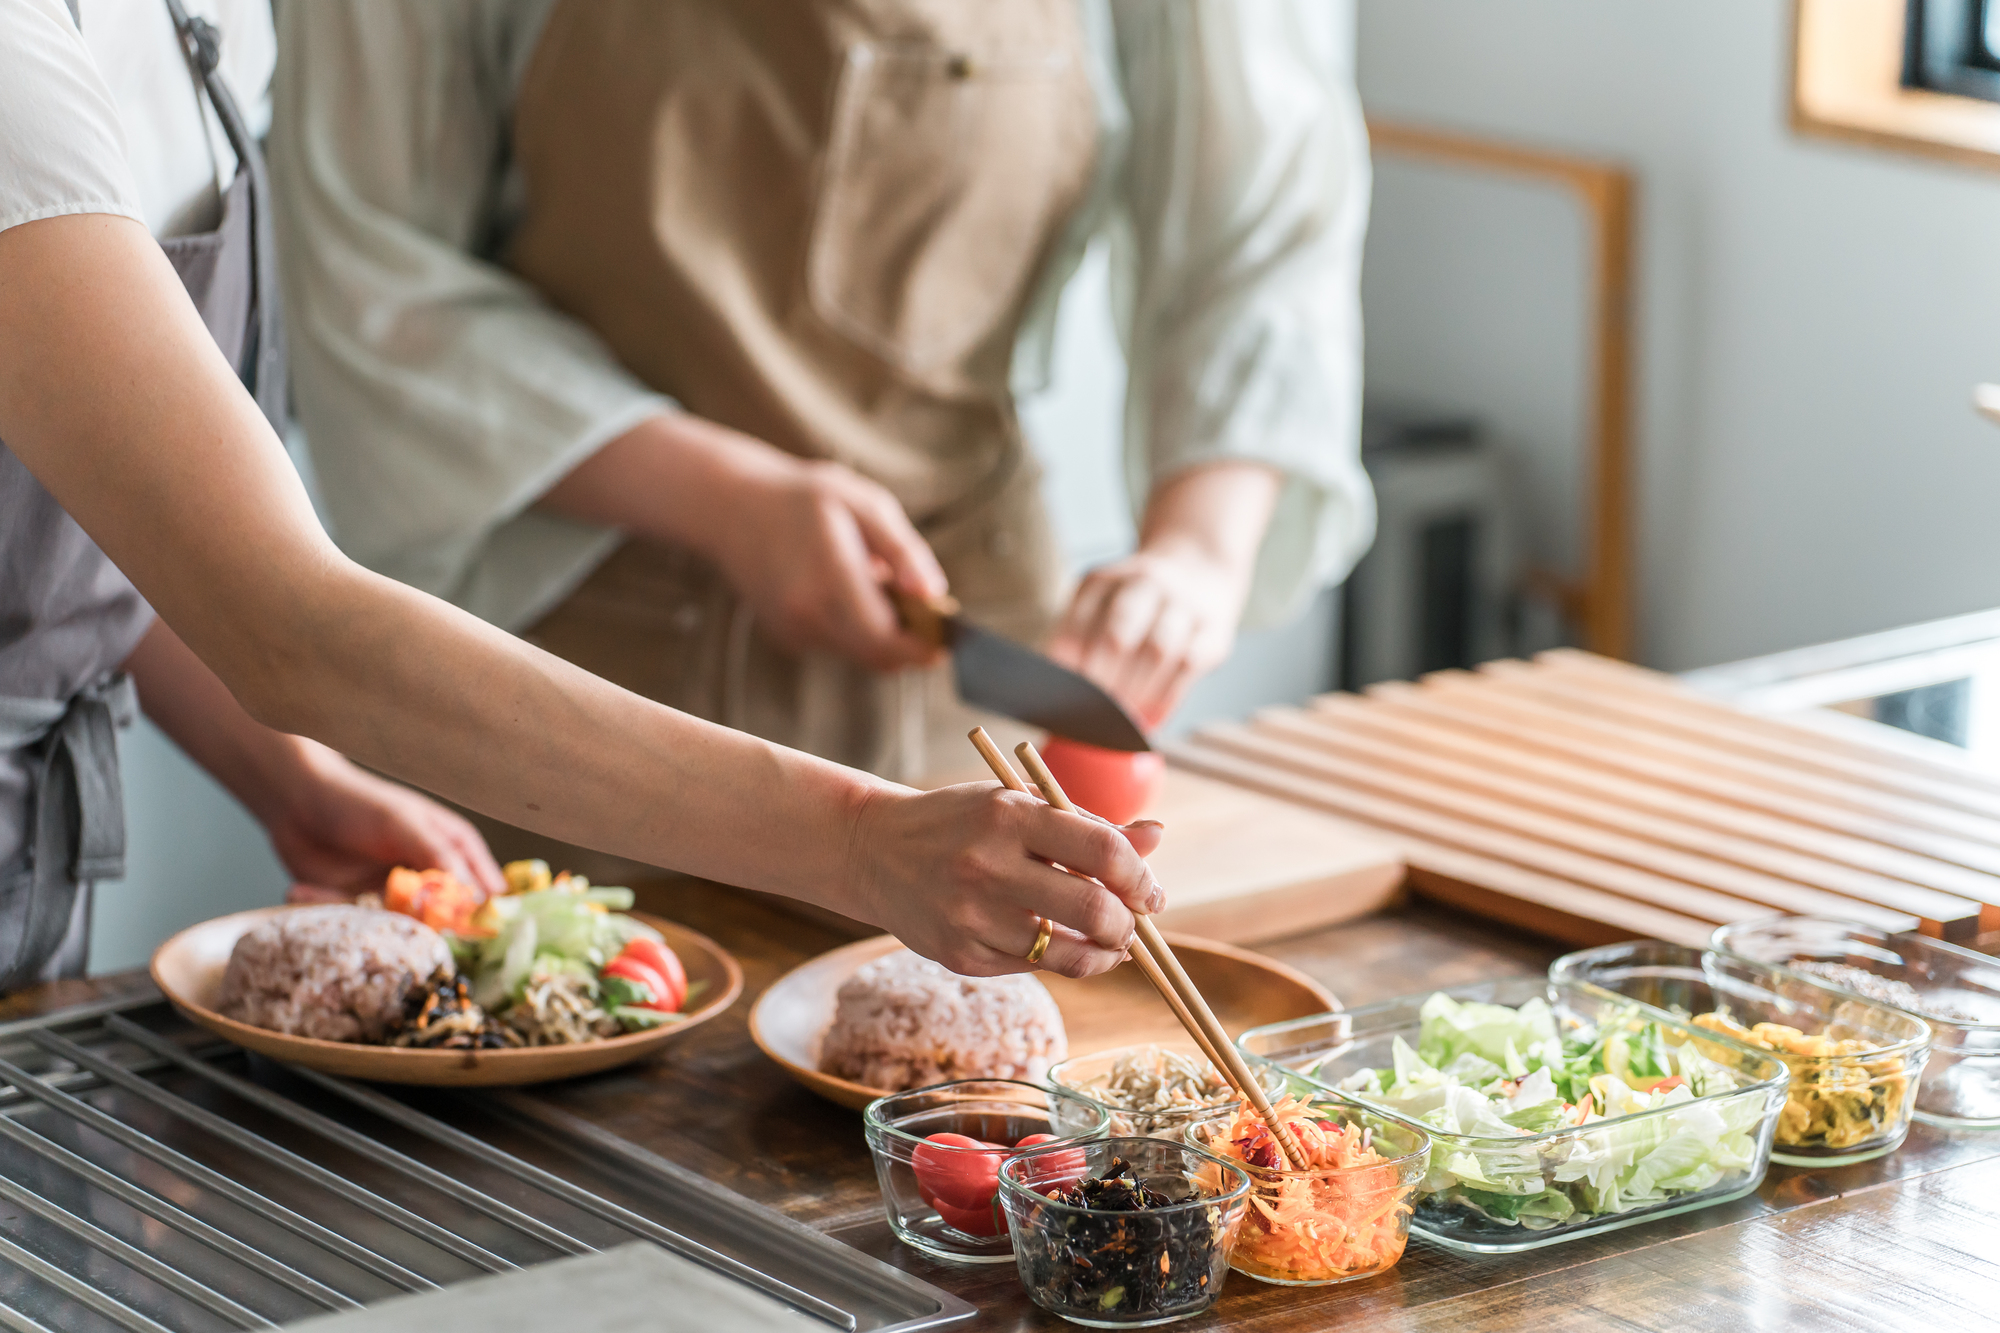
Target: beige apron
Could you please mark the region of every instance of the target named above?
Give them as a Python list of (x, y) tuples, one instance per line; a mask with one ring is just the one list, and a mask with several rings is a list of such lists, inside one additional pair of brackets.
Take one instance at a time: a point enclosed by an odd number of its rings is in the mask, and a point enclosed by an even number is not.
[[(932, 544), (959, 598), (979, 621), (1026, 640), (1047, 632), (1061, 594), (1061, 565), (1007, 388), (1011, 352), (1033, 286), (1089, 183), (1098, 127), (1075, 0), (730, 0), (565, 0), (553, 11), (520, 90), (513, 147), (526, 185), (526, 209), (507, 261), (557, 305), (589, 324), (639, 377), (697, 414), (744, 431), (800, 457), (837, 460), (890, 489)], [(821, 653), (794, 657), (769, 642), (714, 569), (690, 554), (631, 540), (527, 637), (617, 683), (696, 715), (907, 781), (925, 770), (924, 738), (952, 697), (945, 671), (881, 676)]]

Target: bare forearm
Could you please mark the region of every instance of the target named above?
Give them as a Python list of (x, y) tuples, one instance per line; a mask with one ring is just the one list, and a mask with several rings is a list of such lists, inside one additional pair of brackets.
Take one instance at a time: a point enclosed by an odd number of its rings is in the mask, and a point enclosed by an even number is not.
[[(697, 721), (614, 688), (445, 604), (354, 566), (328, 542), (280, 445), (217, 351), (155, 243), (129, 220), (91, 216), (48, 219), (0, 234), (0, 433), (258, 723), (315, 739), (374, 768), (540, 832), (658, 864), (819, 901), (842, 891), (849, 822), (873, 780)], [(272, 756), (228, 730), (210, 742), (218, 763), (249, 789)]]
[(465, 614), (396, 584), (357, 571), (321, 600), (314, 658), (288, 664), (284, 694), (270, 701), (266, 721), (315, 737), (358, 759), (500, 819), (555, 837), (704, 876), (838, 906), (849, 821), (875, 780), (644, 701)]
[(715, 560), (722, 556), (731, 515), (740, 511), (735, 499), (748, 487), (770, 483), (799, 464), (767, 443), (689, 414), (659, 414), (643, 421), (587, 457), (543, 496), (540, 506), (562, 515), (696, 551)]
[(1224, 567), (1241, 571), (1247, 579), (1279, 496), (1283, 480), (1275, 470), (1261, 463), (1232, 461), (1206, 464), (1178, 472), (1158, 485), (1150, 495), (1141, 527), (1140, 549), (1158, 551), (1176, 547), (1187, 548)]

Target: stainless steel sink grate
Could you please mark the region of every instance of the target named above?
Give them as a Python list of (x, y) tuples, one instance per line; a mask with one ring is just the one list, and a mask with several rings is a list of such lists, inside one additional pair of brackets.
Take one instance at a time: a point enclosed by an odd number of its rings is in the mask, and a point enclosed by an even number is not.
[(933, 1328), (971, 1313), (964, 1304), (523, 1093), (389, 1092), (253, 1058), (185, 1024), (157, 999), (142, 997), (0, 1026), (0, 1326), (9, 1329), (184, 1333), (263, 1328), (643, 1239), (775, 1298), (835, 1329), (868, 1330)]

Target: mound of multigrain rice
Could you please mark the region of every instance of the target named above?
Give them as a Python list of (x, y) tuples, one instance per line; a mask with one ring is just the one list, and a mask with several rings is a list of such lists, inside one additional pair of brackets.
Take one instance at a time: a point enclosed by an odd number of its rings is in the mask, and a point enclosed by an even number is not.
[(276, 914), (245, 933), (234, 946), (223, 980), (220, 1009), (228, 1017), (283, 1033), (339, 1041), (381, 1042), (401, 1022), (407, 997), (440, 968), (452, 965), (449, 947), (435, 930), (411, 917), (391, 912), (338, 904), (300, 908)]
[(967, 1078), (1043, 1079), (1050, 1065), (1067, 1057), (1067, 1042), (1061, 1015), (1045, 987), (1030, 974), (989, 978), (964, 978), (907, 950), (899, 950), (862, 966), (840, 987), (834, 1020), (822, 1038), (819, 1061), (821, 1071), (889, 1092)]

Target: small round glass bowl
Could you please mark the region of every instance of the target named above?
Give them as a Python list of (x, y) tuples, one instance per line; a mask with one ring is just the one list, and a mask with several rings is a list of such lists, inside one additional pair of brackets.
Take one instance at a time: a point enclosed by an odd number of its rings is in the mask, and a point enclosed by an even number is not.
[[(1203, 1313), (1215, 1302), (1228, 1272), (1228, 1257), (1242, 1218), (1251, 1180), (1243, 1171), (1187, 1144), (1149, 1137), (1123, 1137), (1035, 1147), (1010, 1157), (1000, 1168), (1000, 1195), (1012, 1236), (1019, 1276), (1036, 1305), (1073, 1323), (1098, 1328), (1135, 1328), (1170, 1323)], [(1122, 1162), (1134, 1180), (1168, 1197), (1168, 1206), (1131, 1211), (1078, 1207), (1051, 1199), (1048, 1194), (1084, 1178), (1104, 1176)]]
[(1401, 1259), (1407, 1244), (1410, 1220), (1429, 1163), (1430, 1139), (1422, 1130), (1378, 1115), (1338, 1097), (1319, 1095), (1306, 1100), (1314, 1124), (1333, 1134), (1358, 1135), (1382, 1160), (1359, 1165), (1293, 1171), (1242, 1159), (1244, 1151), (1282, 1163), (1275, 1144), (1232, 1140), (1236, 1115), (1217, 1115), (1187, 1127), (1187, 1141), (1242, 1170), (1253, 1184), (1245, 1216), (1229, 1259), (1233, 1269), (1255, 1279), (1279, 1285), (1318, 1286), (1354, 1281), (1387, 1270)]
[[(891, 1229), (900, 1241), (930, 1256), (951, 1262), (1002, 1263), (1013, 1255), (1007, 1224), (996, 1199), (998, 1168), (1020, 1140), (1039, 1134), (1054, 1134), (1059, 1141), (1105, 1137), (1109, 1117), (1095, 1103), (1035, 1084), (1006, 1080), (967, 1080), (938, 1084), (877, 1099), (863, 1109), (865, 1129)], [(935, 1134), (962, 1135), (994, 1146), (977, 1148), (927, 1142)]]
[[(1125, 1099), (1107, 1090), (1116, 1066), (1123, 1060), (1159, 1052), (1202, 1068), (1213, 1068), (1192, 1041), (1136, 1044), (1067, 1059), (1049, 1069), (1048, 1082), (1059, 1090), (1093, 1101), (1110, 1115), (1110, 1134), (1115, 1137), (1156, 1137), (1182, 1142), (1188, 1125), (1240, 1105), (1240, 1100), (1229, 1090), (1222, 1101), (1160, 1105), (1140, 1110), (1117, 1104)], [(1281, 1095), (1286, 1085), (1285, 1075), (1276, 1068), (1255, 1064), (1250, 1067), (1273, 1099)]]

